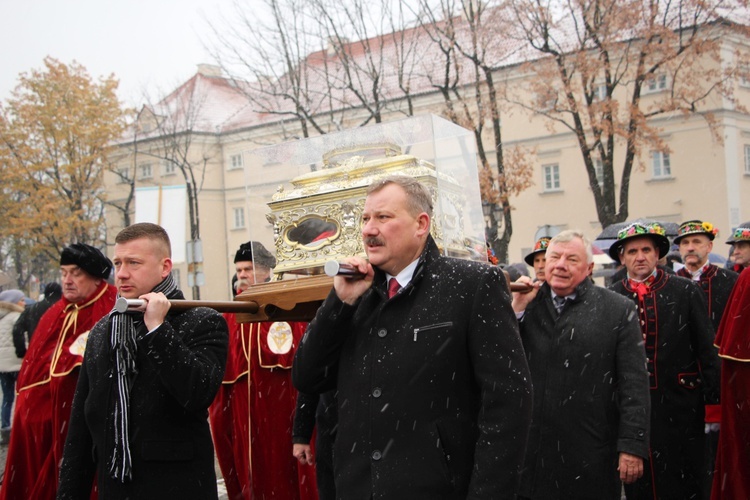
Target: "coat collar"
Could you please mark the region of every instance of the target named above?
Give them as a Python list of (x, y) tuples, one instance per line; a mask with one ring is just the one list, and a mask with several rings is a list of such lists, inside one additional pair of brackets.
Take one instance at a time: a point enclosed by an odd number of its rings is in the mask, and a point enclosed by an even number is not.
[[(417, 265), (412, 278), (406, 289), (410, 289), (421, 280), (426, 266), (440, 257), (440, 251), (432, 236), (428, 235), (425, 247), (420, 255)], [(375, 274), (374, 283), (377, 284), (377, 288), (382, 294), (386, 294), (387, 287), (386, 280), (386, 273), (379, 268), (374, 268)]]

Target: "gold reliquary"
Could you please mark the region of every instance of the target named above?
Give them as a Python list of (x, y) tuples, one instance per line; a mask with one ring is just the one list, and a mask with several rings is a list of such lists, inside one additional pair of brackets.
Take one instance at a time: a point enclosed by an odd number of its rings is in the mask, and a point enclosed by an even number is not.
[(445, 174), (439, 174), (432, 163), (402, 152), (399, 146), (392, 144), (379, 145), (363, 145), (353, 149), (330, 151), (323, 156), (323, 168), (291, 179), (291, 189), (280, 186), (268, 204), (270, 211), (266, 217), (273, 227), (274, 245), (277, 261), (274, 272), (277, 276), (287, 273), (318, 274), (326, 262), (348, 256), (365, 255), (360, 229), (360, 225), (367, 189), (370, 184), (390, 175), (406, 175), (417, 179), (430, 189), (435, 207), (440, 204), (439, 216), (433, 216), (431, 232), (439, 247), (452, 256), (470, 256), (472, 247), (464, 226), (465, 219), (463, 215), (466, 196), (457, 180)]

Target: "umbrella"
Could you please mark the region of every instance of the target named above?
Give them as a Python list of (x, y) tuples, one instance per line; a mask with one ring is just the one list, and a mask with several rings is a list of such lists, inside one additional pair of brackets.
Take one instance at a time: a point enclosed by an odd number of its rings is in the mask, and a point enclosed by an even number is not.
[(607, 226), (596, 238), (596, 240), (606, 240), (610, 239), (614, 241), (617, 237), (619, 231), (634, 223), (645, 225), (653, 223), (657, 223), (664, 227), (667, 237), (674, 238), (677, 234), (677, 232), (680, 224), (672, 222), (662, 222), (657, 220), (644, 218), (640, 218), (629, 221), (616, 223)]

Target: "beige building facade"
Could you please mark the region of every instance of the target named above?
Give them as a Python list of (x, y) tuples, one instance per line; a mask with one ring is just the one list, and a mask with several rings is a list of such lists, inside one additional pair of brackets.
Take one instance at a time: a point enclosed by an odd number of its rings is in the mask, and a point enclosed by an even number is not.
[[(196, 75), (156, 105), (145, 106), (130, 134), (120, 142), (105, 182), (110, 205), (106, 213), (108, 245), (126, 221), (122, 213), (129, 212), (131, 222), (147, 220), (178, 228), (173, 232), (176, 274), (187, 297), (192, 298), (191, 286), (199, 283), (201, 299), (224, 300), (231, 297), (230, 280), (234, 271), (233, 258), (236, 249), (254, 234), (253, 227), (270, 228), (269, 221), (249, 217), (248, 190), (267, 193), (268, 200), (278, 184), (273, 165), (250, 164), (251, 150), (283, 141), (300, 134), (297, 124), (255, 111), (236, 82), (224, 77), (214, 66), (200, 65)], [(729, 248), (723, 243), (732, 228), (750, 219), (750, 94), (750, 86), (739, 77), (733, 83), (736, 103), (719, 97), (707, 100), (700, 112), (713, 114), (721, 140), (717, 140), (701, 114), (662, 116), (652, 123), (661, 129), (660, 137), (669, 146), (669, 152), (641, 151), (640, 163), (644, 168), (635, 168), (630, 179), (629, 219), (646, 217), (673, 223), (698, 218), (712, 222), (720, 231), (713, 251), (726, 256)], [(533, 246), (536, 234), (546, 224), (560, 229), (579, 228), (593, 239), (601, 232), (591, 191), (574, 134), (561, 129), (551, 130), (543, 118), (507, 105), (502, 122), (504, 147), (520, 145), (533, 152), (533, 185), (512, 199), (514, 228), (509, 250), (509, 263), (520, 262)], [(197, 267), (189, 263), (191, 252), (185, 250), (192, 238), (188, 204), (184, 192), (195, 185), (203, 260)], [(442, 98), (434, 91), (424, 91), (414, 101), (416, 114), (443, 112)], [(527, 87), (523, 75), (512, 76), (518, 67), (497, 70), (502, 78), (521, 92)], [(383, 121), (403, 118), (403, 105), (394, 100)], [(735, 48), (747, 49), (745, 41), (734, 41), (724, 54), (735, 58)], [(340, 129), (357, 124), (357, 109), (352, 109)], [(618, 189), (622, 160), (615, 159), (615, 176)], [(658, 98), (658, 91), (643, 99)]]

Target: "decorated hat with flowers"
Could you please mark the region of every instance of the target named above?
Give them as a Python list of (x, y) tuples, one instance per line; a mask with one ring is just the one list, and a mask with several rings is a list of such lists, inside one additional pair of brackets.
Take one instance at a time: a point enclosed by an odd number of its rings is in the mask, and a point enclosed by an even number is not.
[(680, 243), (678, 242), (685, 236), (695, 234), (702, 234), (708, 237), (712, 242), (719, 231), (711, 223), (699, 220), (692, 220), (681, 223), (678, 229), (677, 234), (674, 240), (675, 245)]
[(528, 254), (523, 258), (528, 265), (533, 266), (534, 260), (536, 254), (546, 252), (548, 246), (551, 239), (550, 237), (546, 236), (539, 238), (535, 244), (534, 249)]
[(616, 262), (620, 262), (620, 252), (626, 240), (644, 236), (652, 238), (659, 252), (659, 258), (663, 257), (669, 252), (670, 246), (669, 240), (666, 236), (666, 232), (663, 226), (655, 222), (646, 224), (636, 223), (631, 224), (620, 230), (617, 235), (617, 240), (609, 247), (609, 256)]
[(731, 245), (738, 242), (750, 241), (750, 221), (741, 224), (739, 227), (735, 228), (730, 237), (726, 242), (726, 243)]

